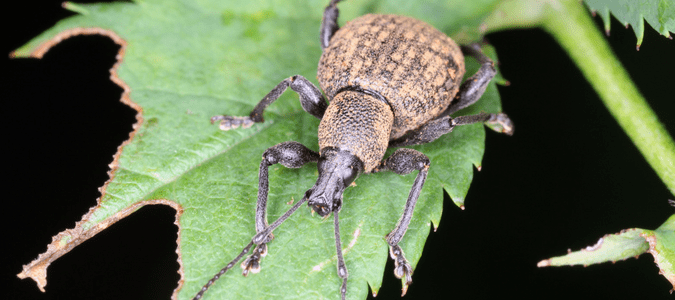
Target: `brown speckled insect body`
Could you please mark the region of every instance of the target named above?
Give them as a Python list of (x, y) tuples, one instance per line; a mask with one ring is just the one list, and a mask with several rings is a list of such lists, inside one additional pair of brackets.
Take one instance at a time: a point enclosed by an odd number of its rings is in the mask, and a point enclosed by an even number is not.
[[(263, 122), (263, 111), (289, 87), (298, 93), (303, 109), (321, 120), (318, 131), (320, 152), (314, 152), (298, 142), (285, 142), (265, 150), (259, 171), (259, 186), (256, 210), (256, 234), (240, 254), (209, 281), (193, 299), (200, 299), (211, 284), (232, 267), (256, 245), (251, 255), (242, 262), (243, 275), (260, 271), (260, 260), (267, 252), (267, 244), (273, 239), (272, 232), (305, 202), (323, 218), (333, 212), (337, 255), (337, 272), (342, 281), (340, 291), (342, 300), (346, 298), (348, 273), (342, 253), (338, 214), (341, 208), (343, 191), (362, 173), (392, 171), (401, 175), (419, 171), (409, 195), (403, 213), (396, 226), (386, 237), (395, 266), (395, 277), (404, 278), (403, 295), (412, 281), (412, 268), (399, 245), (410, 223), (416, 202), (426, 179), (430, 163), (429, 157), (413, 149), (401, 148), (383, 160), (387, 148), (428, 143), (451, 131), (455, 126), (484, 122), (494, 129), (509, 134), (513, 133), (513, 126), (505, 114), (482, 114), (452, 118), (451, 114), (476, 102), (496, 73), (493, 62), (483, 54), (477, 45), (459, 46), (447, 36), (424, 22), (408, 17), (392, 15), (366, 15), (351, 21), (340, 29), (337, 24), (339, 0), (332, 0), (325, 10), (320, 32), (320, 39), (323, 52), (319, 63), (317, 77), (330, 105), (317, 87), (299, 74), (285, 79), (260, 101), (248, 117), (216, 116), (211, 121), (220, 121), (220, 129), (227, 130), (238, 127), (248, 127), (257, 122)], [(319, 176), (316, 183), (288, 212), (271, 224), (267, 223), (268, 167), (278, 163), (290, 168), (299, 168), (309, 162), (317, 162)], [(481, 64), (480, 70), (460, 85), (465, 72), (463, 53), (475, 57)]]
[(334, 99), (341, 91), (357, 87), (364, 90), (377, 91), (388, 103), (395, 116), (390, 138), (398, 138), (408, 131), (416, 128), (437, 116), (447, 108), (459, 89), (460, 84), (465, 72), (463, 55), (458, 45), (444, 34), (424, 22), (408, 17), (393, 15), (373, 15), (369, 14), (349, 22), (332, 36), (330, 45), (325, 49), (320, 61), (317, 73), (321, 88), (329, 99)]

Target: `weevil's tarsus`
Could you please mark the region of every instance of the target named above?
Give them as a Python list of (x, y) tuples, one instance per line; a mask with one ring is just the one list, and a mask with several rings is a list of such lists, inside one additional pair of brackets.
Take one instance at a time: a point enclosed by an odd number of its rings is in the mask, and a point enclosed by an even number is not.
[(397, 245), (393, 246), (390, 246), (390, 257), (394, 260), (395, 264), (394, 271), (394, 275), (402, 281), (402, 292), (401, 296), (405, 296), (409, 287), (412, 282), (412, 278), (413, 270), (411, 266), (408, 262), (404, 255), (403, 250)]
[(256, 246), (251, 255), (244, 260), (241, 264), (242, 271), (242, 275), (246, 277), (250, 273), (256, 274), (260, 272), (260, 259), (266, 255), (267, 251), (267, 244), (261, 244)]
[(514, 126), (512, 121), (507, 115), (503, 113), (493, 114), (489, 120), (485, 122), (486, 126), (494, 131), (506, 134), (510, 136), (514, 134)]

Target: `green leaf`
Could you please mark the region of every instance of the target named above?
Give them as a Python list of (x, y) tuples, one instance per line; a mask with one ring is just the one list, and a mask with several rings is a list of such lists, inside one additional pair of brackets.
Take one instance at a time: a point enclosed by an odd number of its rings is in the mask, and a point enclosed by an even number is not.
[[(298, 73), (314, 81), (320, 53), (318, 30), (326, 0), (286, 2), (270, 1), (242, 2), (218, 1), (146, 1), (105, 4), (64, 4), (66, 8), (81, 14), (64, 20), (13, 53), (15, 57), (40, 57), (56, 43), (72, 36), (86, 34), (106, 35), (121, 45), (118, 62), (111, 71), (111, 79), (125, 89), (121, 100), (139, 111), (131, 138), (120, 147), (111, 166), (110, 179), (104, 186), (97, 206), (92, 208), (75, 227), (55, 236), (47, 251), (24, 269), (20, 276), (34, 278), (42, 290), (46, 282), (46, 269), (50, 263), (71, 249), (144, 205), (163, 204), (175, 207), (180, 230), (178, 244), (181, 280), (176, 291), (178, 299), (190, 298), (226, 263), (237, 255), (255, 234), (254, 213), (258, 182), (257, 172), (263, 150), (280, 142), (295, 140), (317, 151), (317, 119), (303, 112), (294, 93), (288, 92), (267, 110), (265, 123), (245, 129), (224, 132), (208, 122), (216, 114), (246, 115), (262, 97), (284, 78)], [(340, 281), (335, 270), (336, 258), (331, 221), (312, 216), (308, 210), (300, 210), (276, 231), (260, 273), (244, 278), (235, 270), (227, 274), (208, 291), (207, 299), (246, 298), (338, 298)], [(341, 220), (344, 253), (349, 272), (348, 296), (353, 299), (366, 297), (369, 284), (375, 292), (379, 289), (388, 252), (384, 236), (396, 225), (415, 175), (363, 174), (345, 194)], [(408, 231), (401, 245), (413, 266), (418, 261), (431, 225), (439, 226), (444, 188), (458, 206), (462, 206), (473, 175), (473, 165), (479, 166), (483, 155), (485, 134), (482, 125), (461, 126), (435, 143), (415, 147), (431, 158), (432, 166)], [(340, 4), (342, 23), (367, 12), (406, 14), (426, 21), (450, 34), (476, 26), (497, 2), (484, 0), (465, 3), (393, 1), (385, 2), (348, 1)], [(269, 220), (277, 219), (313, 184), (317, 174), (314, 163), (300, 169), (289, 169), (276, 165), (270, 168)], [(479, 103), (459, 113), (464, 114), (501, 111), (497, 90), (493, 82)], [(472, 59), (467, 59), (467, 75), (475, 72), (479, 65)], [(486, 46), (486, 51), (496, 59), (494, 49)]]
[(568, 250), (568, 254), (563, 256), (555, 257), (540, 261), (538, 267), (555, 266), (564, 266), (581, 265), (585, 266), (609, 261), (614, 262), (632, 257), (636, 257), (644, 253), (648, 252), (653, 255), (662, 275), (675, 287), (675, 213), (665, 223), (655, 230), (650, 230), (635, 228), (623, 230), (619, 233), (606, 235), (599, 239), (596, 244), (574, 252)]
[(664, 276), (673, 286), (674, 291), (675, 289), (675, 213), (663, 224), (657, 229), (653, 231), (646, 230), (641, 236), (647, 240), (649, 244), (649, 253), (653, 255), (656, 263), (660, 269), (660, 274)]
[(642, 42), (644, 35), (644, 20), (661, 34), (672, 39), (670, 32), (675, 32), (675, 3), (671, 0), (584, 0), (591, 11), (599, 13), (602, 18), (605, 25), (605, 31), (609, 35), (610, 27), (610, 11), (627, 28), (629, 24), (633, 29), (637, 37), (637, 44), (638, 50)]
[(585, 266), (609, 261), (614, 262), (627, 259), (631, 257), (636, 257), (645, 252), (649, 249), (649, 244), (640, 236), (644, 230), (634, 228), (621, 231), (620, 233), (606, 235), (599, 239), (596, 244), (574, 252), (568, 251), (567, 255), (555, 257), (537, 263), (539, 267), (552, 266), (564, 266), (581, 265)]

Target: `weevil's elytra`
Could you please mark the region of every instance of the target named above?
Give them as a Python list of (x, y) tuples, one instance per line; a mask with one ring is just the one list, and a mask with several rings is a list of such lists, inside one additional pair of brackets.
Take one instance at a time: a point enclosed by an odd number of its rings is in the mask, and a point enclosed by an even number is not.
[[(206, 283), (194, 299), (200, 299), (211, 285), (240, 260), (255, 246), (251, 254), (242, 262), (243, 274), (256, 273), (261, 269), (261, 260), (273, 239), (272, 232), (306, 202), (321, 218), (333, 213), (338, 275), (342, 280), (339, 291), (342, 299), (346, 299), (348, 272), (342, 252), (338, 215), (341, 211), (344, 191), (360, 174), (388, 171), (403, 175), (418, 171), (401, 216), (395, 227), (385, 238), (395, 264), (394, 271), (395, 277), (404, 278), (403, 295), (411, 283), (413, 270), (400, 245), (412, 218), (415, 205), (425, 182), (431, 162), (427, 156), (417, 150), (400, 148), (384, 160), (386, 148), (429, 143), (452, 131), (455, 126), (478, 123), (484, 123), (493, 129), (511, 135), (513, 131), (511, 120), (504, 113), (449, 117), (455, 112), (476, 102), (481, 96), (496, 72), (493, 62), (482, 53), (478, 45), (459, 46), (447, 36), (422, 21), (407, 17), (391, 15), (367, 15), (348, 22), (342, 29), (337, 24), (339, 0), (332, 0), (325, 9), (319, 35), (323, 53), (319, 62), (317, 77), (330, 105), (319, 89), (301, 75), (286, 78), (264, 97), (247, 117), (215, 116), (210, 121), (220, 121), (220, 128), (224, 130), (250, 126), (256, 122), (263, 122), (264, 109), (273, 102), (289, 87), (298, 94), (303, 109), (321, 120), (318, 130), (320, 152), (314, 152), (300, 143), (289, 141), (271, 147), (263, 153), (259, 171), (259, 185), (255, 217), (256, 234), (239, 255)], [(266, 213), (269, 187), (268, 168), (278, 163), (289, 168), (299, 168), (310, 162), (316, 162), (319, 175), (314, 186), (280, 218), (269, 224)], [(465, 72), (464, 54), (475, 57), (481, 65), (480, 70), (460, 85)]]
[(348, 22), (331, 39), (330, 46), (326, 48), (319, 63), (317, 75), (321, 88), (329, 99), (333, 99), (340, 91), (353, 87), (359, 87), (364, 90), (376, 91), (385, 98), (393, 111), (395, 116), (391, 133), (391, 139), (399, 138), (408, 131), (416, 128), (439, 115), (450, 103), (456, 94), (465, 72), (463, 55), (458, 45), (444, 34), (424, 22), (408, 17), (393, 15), (373, 15), (369, 14)]

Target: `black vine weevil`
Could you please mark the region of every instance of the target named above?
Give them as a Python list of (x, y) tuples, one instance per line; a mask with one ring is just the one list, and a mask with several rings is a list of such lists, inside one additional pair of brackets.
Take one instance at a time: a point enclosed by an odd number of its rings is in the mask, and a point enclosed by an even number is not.
[[(387, 148), (428, 143), (453, 130), (454, 126), (484, 122), (494, 129), (509, 134), (514, 131), (511, 122), (505, 114), (483, 114), (450, 118), (451, 114), (476, 102), (481, 96), (496, 72), (492, 61), (475, 45), (461, 47), (444, 34), (424, 22), (404, 16), (388, 15), (366, 15), (351, 21), (340, 29), (337, 24), (339, 0), (332, 0), (325, 10), (320, 30), (320, 40), (323, 53), (319, 62), (317, 77), (323, 90), (330, 101), (330, 106), (319, 89), (299, 74), (285, 79), (263, 98), (248, 117), (216, 116), (211, 121), (220, 121), (220, 128), (226, 130), (263, 121), (263, 111), (290, 86), (299, 96), (303, 109), (321, 120), (318, 132), (320, 152), (315, 152), (296, 142), (285, 142), (265, 150), (259, 171), (259, 186), (255, 221), (257, 233), (240, 254), (209, 281), (193, 299), (200, 299), (211, 285), (256, 245), (251, 255), (241, 263), (244, 275), (260, 271), (260, 260), (267, 252), (267, 244), (273, 239), (272, 232), (305, 202), (323, 218), (333, 212), (338, 274), (342, 281), (340, 291), (342, 300), (346, 298), (347, 270), (342, 253), (338, 214), (341, 208), (343, 191), (362, 173), (392, 171), (401, 175), (419, 171), (408, 197), (403, 213), (396, 226), (386, 237), (395, 266), (395, 277), (404, 278), (403, 295), (411, 281), (412, 269), (399, 245), (410, 223), (415, 205), (427, 176), (430, 162), (427, 156), (413, 149), (401, 148), (383, 160)], [(289, 168), (299, 168), (309, 162), (317, 162), (319, 175), (316, 184), (305, 193), (304, 197), (274, 223), (268, 224), (266, 214), (269, 166), (279, 163)], [(482, 64), (479, 71), (460, 85), (465, 72), (463, 52), (474, 57)]]

